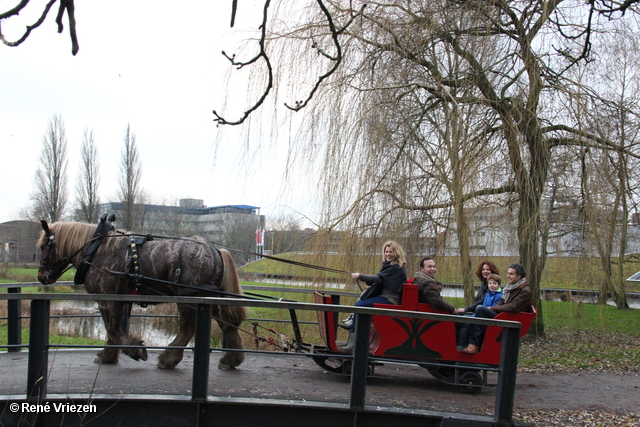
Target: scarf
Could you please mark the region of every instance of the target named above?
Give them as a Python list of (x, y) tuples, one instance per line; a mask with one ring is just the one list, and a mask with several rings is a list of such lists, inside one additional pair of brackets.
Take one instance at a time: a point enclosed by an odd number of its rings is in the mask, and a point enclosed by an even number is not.
[(522, 285), (522, 284), (526, 283), (526, 278), (521, 278), (519, 281), (514, 284), (508, 283), (503, 289), (503, 295), (501, 299), (507, 302), (509, 298), (510, 293), (515, 289)]

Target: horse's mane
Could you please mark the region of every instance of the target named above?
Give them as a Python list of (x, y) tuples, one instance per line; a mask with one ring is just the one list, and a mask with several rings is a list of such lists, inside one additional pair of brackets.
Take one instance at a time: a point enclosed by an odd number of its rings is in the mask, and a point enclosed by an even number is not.
[[(51, 232), (55, 237), (56, 245), (59, 254), (70, 255), (78, 250), (84, 245), (91, 240), (97, 226), (91, 224), (76, 222), (59, 222), (49, 225)], [(45, 234), (42, 230), (36, 246), (41, 248), (44, 243)]]

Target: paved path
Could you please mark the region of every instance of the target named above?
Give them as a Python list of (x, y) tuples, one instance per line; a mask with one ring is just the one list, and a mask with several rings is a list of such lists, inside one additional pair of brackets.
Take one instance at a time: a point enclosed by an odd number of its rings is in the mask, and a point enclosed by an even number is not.
[[(85, 350), (50, 351), (48, 395), (99, 394), (130, 394), (191, 395), (193, 358), (190, 352), (185, 352), (185, 358), (174, 370), (159, 370), (155, 366), (157, 352), (150, 351), (149, 361), (137, 362), (122, 356), (118, 365), (100, 365), (93, 363), (95, 351)], [(326, 373), (307, 357), (285, 357), (261, 354), (251, 354), (240, 368), (234, 371), (217, 370), (219, 354), (213, 353), (211, 359), (209, 395), (223, 397), (243, 397), (349, 403), (349, 378)], [(577, 410), (582, 409), (615, 411), (636, 410), (640, 389), (640, 376), (636, 374), (619, 375), (611, 374), (569, 374), (565, 373), (543, 374), (519, 373), (514, 409), (529, 410), (547, 410), (554, 409)], [(487, 413), (492, 414), (495, 401), (495, 388), (486, 388), (478, 395), (463, 394), (457, 388), (440, 383), (428, 374), (426, 370), (414, 365), (385, 364), (377, 367), (375, 377), (369, 379), (366, 392), (367, 404), (383, 406), (480, 414)], [(27, 352), (15, 353), (0, 353), (0, 396), (23, 397), (26, 392), (27, 364)]]

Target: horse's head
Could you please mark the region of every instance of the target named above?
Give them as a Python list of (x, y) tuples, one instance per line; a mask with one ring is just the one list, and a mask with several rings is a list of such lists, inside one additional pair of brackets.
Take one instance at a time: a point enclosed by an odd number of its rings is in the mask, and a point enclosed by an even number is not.
[(69, 264), (69, 259), (65, 257), (60, 257), (56, 249), (56, 239), (46, 220), (41, 220), (43, 230), (38, 241), (38, 245), (42, 251), (41, 258), (41, 263), (38, 270), (38, 281), (44, 285), (52, 284), (56, 282), (64, 270)]

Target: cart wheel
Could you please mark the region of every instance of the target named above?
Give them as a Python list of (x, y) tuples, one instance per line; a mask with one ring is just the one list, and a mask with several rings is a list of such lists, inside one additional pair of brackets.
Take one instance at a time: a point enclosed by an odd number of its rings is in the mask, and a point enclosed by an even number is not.
[(480, 393), (484, 384), (483, 378), (478, 372), (472, 371), (468, 371), (463, 373), (460, 377), (460, 388), (462, 392), (469, 394), (476, 394)]

